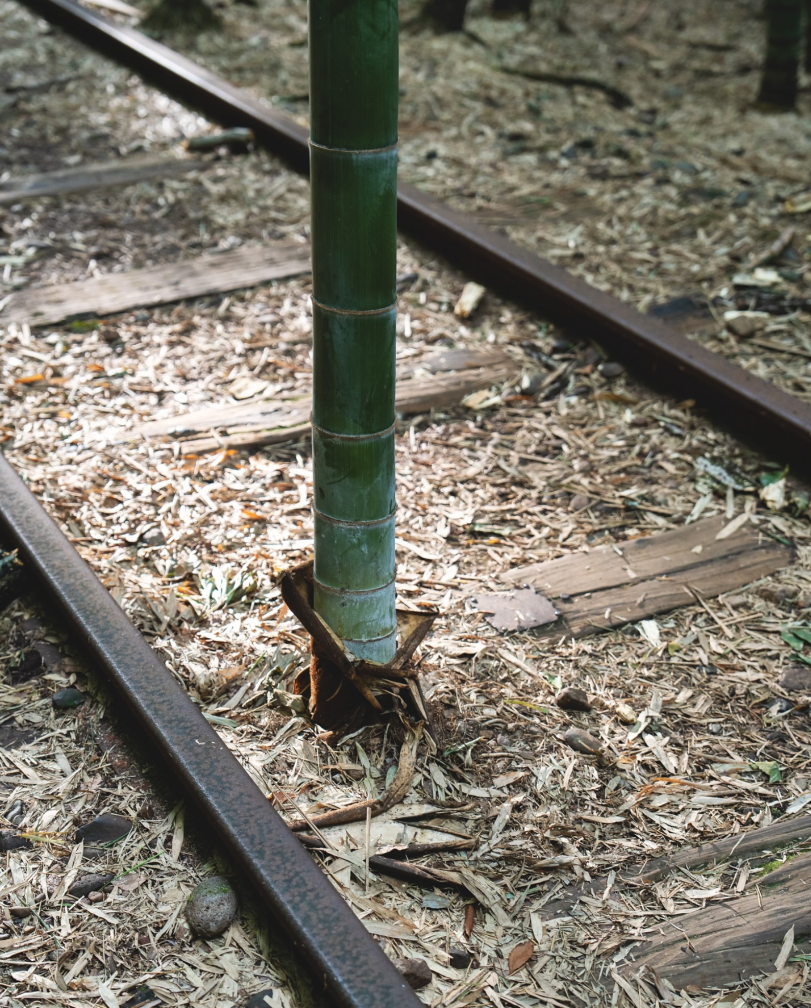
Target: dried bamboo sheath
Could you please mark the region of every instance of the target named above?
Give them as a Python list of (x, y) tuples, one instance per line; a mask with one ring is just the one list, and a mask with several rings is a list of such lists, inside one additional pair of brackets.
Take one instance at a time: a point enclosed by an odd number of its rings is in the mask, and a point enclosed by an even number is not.
[(311, 133), (310, 137), (313, 285), (313, 440), (315, 532), (314, 607), (356, 656), (379, 662), (390, 661), (396, 650), (394, 527), (394, 430), (396, 279), (396, 217), (398, 61), (398, 21), (396, 0), (310, 0)]

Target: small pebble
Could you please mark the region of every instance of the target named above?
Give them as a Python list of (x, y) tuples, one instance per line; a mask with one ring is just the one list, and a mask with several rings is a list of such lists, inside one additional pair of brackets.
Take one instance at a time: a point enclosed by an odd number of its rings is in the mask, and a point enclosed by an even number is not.
[(749, 316), (739, 316), (726, 321), (726, 328), (734, 335), (743, 339), (750, 338), (764, 328), (766, 320)]
[(115, 876), (111, 874), (96, 874), (98, 873), (85, 876), (79, 879), (68, 890), (68, 894), (76, 898), (80, 898), (99, 891), (109, 884), (113, 880)]
[(256, 993), (249, 998), (245, 1004), (244, 1008), (273, 1008), (278, 1002), (274, 1000), (274, 990), (264, 990)]
[(82, 841), (93, 844), (105, 844), (114, 842), (124, 837), (131, 831), (133, 824), (130, 820), (112, 813), (106, 813), (79, 828), (76, 833), (76, 842)]
[(621, 702), (616, 704), (614, 709), (620, 721), (625, 724), (631, 725), (636, 723), (637, 719), (637, 714), (631, 706), (623, 702)]
[(16, 826), (20, 825), (25, 817), (27, 809), (23, 802), (19, 799), (15, 799), (11, 804), (5, 813), (5, 819), (9, 822)]
[(159, 528), (153, 528), (148, 530), (142, 535), (141, 540), (145, 545), (153, 547), (164, 545), (166, 540), (163, 534)]
[(30, 907), (24, 906), (16, 906), (9, 909), (11, 916), (18, 919), (24, 919), (32, 915), (33, 911)]
[(121, 1004), (121, 1008), (138, 1008), (161, 1004), (160, 1000), (152, 989), (146, 985), (138, 985), (130, 998)]
[(618, 362), (607, 361), (599, 365), (598, 370), (601, 375), (605, 378), (610, 379), (618, 378), (625, 373), (625, 367)]
[(235, 918), (238, 907), (236, 894), (227, 879), (221, 876), (215, 876), (205, 880), (197, 885), (190, 895), (186, 905), (186, 918), (193, 931), (199, 936), (205, 938), (215, 937), (223, 933)]
[(569, 510), (573, 512), (578, 512), (587, 508), (591, 502), (589, 498), (582, 494), (576, 494), (571, 499), (569, 503)]
[(777, 698), (768, 705), (768, 710), (771, 715), (774, 716), (785, 713), (794, 709), (795, 705), (794, 703), (786, 698)]
[(461, 969), (466, 969), (470, 964), (472, 960), (471, 953), (466, 950), (453, 947), (449, 949), (449, 964), (452, 968)]
[(555, 701), (557, 706), (563, 710), (580, 711), (587, 712), (591, 710), (592, 706), (585, 691), (577, 687), (565, 687), (556, 694)]
[(410, 987), (415, 990), (419, 990), (431, 983), (433, 976), (431, 969), (424, 960), (417, 958), (398, 958), (393, 960), (393, 963), (403, 976)]
[(52, 703), (54, 708), (62, 710), (77, 708), (86, 702), (86, 695), (74, 687), (67, 687), (56, 692), (52, 698)]
[(521, 394), (531, 396), (536, 395), (540, 390), (546, 376), (544, 373), (535, 372), (523, 375), (519, 387)]
[(811, 667), (793, 664), (784, 669), (779, 679), (779, 683), (780, 687), (788, 692), (798, 692), (807, 694), (811, 694)]
[(581, 753), (589, 755), (597, 755), (601, 754), (602, 748), (601, 742), (587, 732), (577, 728), (570, 728), (564, 734), (564, 741), (574, 750)]
[(709, 733), (717, 736), (722, 734), (723, 729), (721, 723), (712, 723), (708, 725), (708, 729)]

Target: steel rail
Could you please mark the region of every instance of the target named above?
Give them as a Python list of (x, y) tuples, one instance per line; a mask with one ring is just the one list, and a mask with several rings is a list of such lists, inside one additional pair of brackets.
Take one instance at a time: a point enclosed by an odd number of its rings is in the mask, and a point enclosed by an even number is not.
[[(634, 372), (662, 390), (695, 398), (720, 423), (801, 471), (811, 472), (811, 406), (685, 337), (664, 324), (605, 293), (409, 185), (401, 184), (398, 193), (398, 219), (401, 228), (488, 286), (520, 302), (579, 335), (599, 340)], [(307, 129), (158, 42), (129, 27), (119, 25), (70, 0), (20, 0), (25, 6), (102, 54), (124, 64), (169, 95), (197, 109), (221, 125), (251, 127), (259, 143), (287, 160), (298, 172), (308, 173)]]
[(47, 592), (67, 619), (87, 652), (104, 669), (167, 766), (201, 810), (210, 825), (312, 970), (316, 991), (323, 986), (328, 1002), (345, 1008), (422, 1008), (422, 1004), (384, 953), (185, 692), (2, 454), (0, 454), (0, 530), (18, 550), (27, 570)]

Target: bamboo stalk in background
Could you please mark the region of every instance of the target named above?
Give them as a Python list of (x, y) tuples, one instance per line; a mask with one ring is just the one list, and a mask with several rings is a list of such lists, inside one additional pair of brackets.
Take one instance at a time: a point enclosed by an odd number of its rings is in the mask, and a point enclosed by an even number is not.
[(315, 536), (314, 607), (355, 656), (379, 662), (389, 661), (396, 651), (394, 529), (394, 421), (396, 281), (396, 203), (398, 80), (398, 13), (396, 0), (310, 0), (311, 127), (310, 131), (313, 286), (313, 437)]
[(798, 88), (798, 73), (802, 33), (802, 19), (805, 0), (766, 0), (765, 13), (767, 28), (766, 52), (760, 88), (755, 107), (763, 111), (771, 112), (790, 111), (795, 108)]

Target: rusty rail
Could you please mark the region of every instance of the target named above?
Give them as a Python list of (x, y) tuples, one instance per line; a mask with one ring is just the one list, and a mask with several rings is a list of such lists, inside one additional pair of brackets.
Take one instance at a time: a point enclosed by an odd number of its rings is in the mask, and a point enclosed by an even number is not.
[(307, 962), (318, 986), (321, 978), (329, 1003), (346, 1008), (421, 1008), (422, 1004), (383, 952), (205, 718), (1, 453), (0, 456), (0, 531), (18, 551), (28, 571), (67, 618), (77, 640), (107, 674), (171, 772), (199, 808), (278, 923)]
[[(666, 391), (695, 398), (718, 422), (801, 471), (811, 472), (811, 405), (751, 374), (668, 327), (587, 283), (408, 185), (399, 186), (399, 225), (407, 233), (431, 247), (476, 279), (579, 334), (600, 341), (639, 376)], [(169, 95), (197, 109), (221, 125), (251, 127), (259, 143), (288, 161), (299, 172), (308, 173), (307, 129), (158, 42), (133, 29), (119, 25), (70, 0), (21, 0), (28, 8), (102, 54), (124, 64)]]

